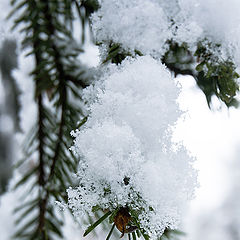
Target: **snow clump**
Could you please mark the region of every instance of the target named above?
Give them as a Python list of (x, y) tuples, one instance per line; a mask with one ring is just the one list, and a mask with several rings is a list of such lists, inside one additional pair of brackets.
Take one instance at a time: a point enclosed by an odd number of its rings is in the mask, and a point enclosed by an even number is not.
[(68, 189), (69, 206), (75, 215), (91, 214), (94, 206), (104, 210), (108, 209), (112, 211), (118, 207), (126, 207), (138, 213), (138, 219), (141, 226), (152, 239), (156, 239), (163, 233), (166, 228), (177, 229), (186, 201), (193, 197), (196, 184), (196, 173), (192, 166), (192, 159), (183, 146), (174, 147), (171, 139), (173, 126), (182, 113), (179, 109), (176, 102), (180, 89), (165, 66), (149, 56), (125, 59), (121, 65), (109, 65), (107, 71), (97, 83), (85, 90), (86, 99), (92, 99), (89, 103), (89, 117), (82, 129), (74, 132), (75, 142), (72, 150), (80, 158), (77, 176), (79, 183), (78, 187)]
[(179, 42), (177, 44), (185, 43), (193, 53), (197, 47), (197, 43), (202, 41), (220, 44), (223, 52), (219, 52), (219, 57), (226, 59), (232, 57), (237, 64), (240, 64), (239, 52), (240, 52), (239, 42), (240, 36), (240, 14), (239, 16), (240, 7), (239, 0), (231, 0), (227, 1), (223, 0), (171, 0), (167, 1), (151, 0), (102, 0), (100, 3), (100, 9), (92, 15), (92, 27), (96, 41), (97, 42), (107, 46), (112, 43), (118, 43), (126, 51), (132, 54), (135, 50), (139, 51), (144, 55), (149, 54), (152, 56), (160, 58), (165, 54), (171, 41)]
[(93, 29), (97, 42), (111, 42), (120, 43), (124, 49), (131, 51), (138, 50), (145, 54), (153, 53), (157, 50), (164, 54), (164, 47), (167, 39), (169, 38), (168, 21), (167, 17), (163, 10), (155, 1), (130, 0), (105, 0), (101, 2), (101, 9), (92, 15)]

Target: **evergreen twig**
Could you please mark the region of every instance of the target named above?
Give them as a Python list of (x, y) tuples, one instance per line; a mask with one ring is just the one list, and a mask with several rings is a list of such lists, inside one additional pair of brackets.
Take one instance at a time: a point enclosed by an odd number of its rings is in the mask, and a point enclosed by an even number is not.
[[(76, 100), (81, 101), (81, 94), (76, 94), (72, 91), (78, 91), (87, 86), (86, 77), (82, 78), (81, 72), (88, 71), (84, 66), (82, 71), (81, 66), (76, 58), (83, 51), (78, 48), (68, 48), (68, 42), (75, 43), (72, 34), (72, 22), (74, 18), (73, 7), (75, 6), (74, 1), (56, 1), (34, 0), (30, 1), (20, 0), (12, 0), (11, 3), (16, 6), (10, 14), (13, 17), (18, 10), (22, 12), (15, 20), (14, 29), (21, 24), (25, 25), (20, 31), (25, 33), (25, 38), (22, 43), (23, 47), (32, 48), (27, 55), (33, 55), (35, 60), (35, 68), (32, 72), (35, 82), (35, 97), (37, 104), (38, 113), (37, 128), (37, 135), (34, 130), (28, 137), (32, 140), (26, 141), (24, 148), (24, 152), (26, 152), (25, 163), (37, 151), (38, 153), (38, 162), (37, 166), (29, 170), (16, 185), (16, 188), (26, 183), (36, 175), (38, 181), (34, 181), (30, 188), (34, 195), (33, 200), (25, 200), (15, 213), (25, 217), (30, 216), (38, 205), (38, 213), (22, 228), (21, 220), (19, 217), (17, 222), (20, 227), (16, 232), (14, 236), (16, 238), (50, 240), (56, 236), (62, 238), (61, 227), (62, 223), (56, 215), (51, 203), (53, 199), (66, 201), (66, 195), (65, 190), (72, 182), (70, 173), (76, 171), (77, 163), (73, 154), (69, 153), (67, 144), (70, 142), (70, 131), (75, 128), (79, 119), (83, 117), (81, 108), (77, 105), (72, 104), (69, 95), (75, 96)], [(80, 8), (90, 8), (80, 12), (89, 12), (93, 10), (90, 5), (81, 5)], [(46, 93), (47, 93), (49, 101), (53, 103), (49, 107), (46, 103)], [(86, 18), (90, 15), (83, 15), (82, 17)], [(25, 164), (22, 160), (19, 166)], [(37, 146), (37, 148), (31, 146)]]

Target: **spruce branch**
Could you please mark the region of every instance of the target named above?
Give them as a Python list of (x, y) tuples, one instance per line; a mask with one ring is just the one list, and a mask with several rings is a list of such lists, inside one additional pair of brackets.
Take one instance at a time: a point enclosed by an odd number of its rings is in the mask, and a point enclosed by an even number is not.
[[(72, 104), (71, 99), (74, 95), (74, 100), (81, 101), (81, 94), (74, 94), (87, 86), (89, 80), (86, 76), (82, 77), (82, 72), (88, 71), (84, 66), (82, 71), (81, 66), (77, 60), (78, 55), (83, 51), (77, 47), (72, 48), (71, 45), (74, 41), (72, 34), (72, 22), (74, 18), (73, 12), (74, 2), (64, 1), (46, 1), (42, 0), (24, 1), (12, 1), (12, 4), (16, 4), (15, 8), (11, 14), (13, 17), (16, 11), (21, 11), (20, 16), (15, 19), (15, 28), (20, 24), (24, 23), (23, 29), (19, 30), (25, 33), (25, 38), (22, 43), (24, 48), (28, 47), (32, 48), (27, 55), (34, 55), (35, 67), (31, 74), (34, 78), (35, 82), (35, 98), (38, 110), (37, 129), (37, 134), (33, 130), (30, 135), (30, 140), (25, 142), (24, 151), (26, 153), (25, 162), (37, 151), (38, 153), (38, 165), (32, 169), (29, 169), (16, 185), (18, 187), (28, 183), (31, 179), (38, 178), (32, 184), (29, 191), (37, 192), (34, 197), (34, 204), (23, 202), (22, 206), (27, 205), (27, 210), (21, 213), (21, 216), (31, 216), (32, 212), (38, 208), (38, 214), (24, 228), (21, 228), (21, 219), (18, 219), (18, 225), (20, 225), (20, 229), (16, 231), (14, 238), (35, 239), (52, 239), (57, 236), (62, 238), (61, 227), (62, 223), (60, 219), (56, 216), (55, 211), (51, 203), (53, 200), (66, 201), (66, 196), (65, 189), (72, 183), (71, 172), (76, 171), (77, 166), (77, 162), (73, 154), (68, 151), (70, 140), (71, 142), (70, 131), (75, 128), (78, 120), (83, 117), (81, 108), (77, 105)], [(50, 107), (46, 102), (46, 93), (48, 96), (48, 101), (51, 102)], [(19, 166), (25, 163), (23, 160)], [(31, 146), (37, 146), (37, 148)]]

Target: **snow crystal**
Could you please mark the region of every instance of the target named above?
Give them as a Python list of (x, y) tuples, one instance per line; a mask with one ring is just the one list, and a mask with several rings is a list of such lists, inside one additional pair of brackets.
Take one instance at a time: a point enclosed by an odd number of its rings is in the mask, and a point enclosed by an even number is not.
[(149, 56), (145, 56), (134, 59), (129, 58), (123, 61), (121, 65), (108, 65), (108, 70), (96, 84), (85, 90), (86, 100), (89, 95), (96, 98), (88, 102), (90, 114), (86, 123), (82, 129), (73, 133), (75, 139), (74, 150), (80, 157), (78, 175), (79, 187), (68, 189), (69, 206), (73, 211), (75, 215), (80, 215), (86, 212), (90, 214), (93, 207), (97, 206), (103, 209), (113, 210), (118, 206), (127, 206), (134, 210), (142, 209), (138, 217), (141, 225), (153, 239), (162, 234), (166, 227), (176, 228), (180, 220), (182, 210), (187, 200), (192, 199), (196, 182), (196, 175), (191, 165), (192, 159), (183, 147), (179, 147), (174, 152), (171, 139), (172, 131), (169, 126), (173, 126), (181, 114), (176, 101), (180, 90), (166, 67)]

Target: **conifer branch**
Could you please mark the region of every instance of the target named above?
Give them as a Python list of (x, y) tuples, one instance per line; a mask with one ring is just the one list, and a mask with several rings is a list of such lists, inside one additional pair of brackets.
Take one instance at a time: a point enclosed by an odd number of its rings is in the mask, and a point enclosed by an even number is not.
[[(39, 219), (38, 223), (37, 232), (39, 232), (43, 240), (45, 240), (45, 235), (44, 231), (45, 227), (45, 218), (46, 204), (46, 200), (42, 198), (42, 192), (45, 186), (45, 181), (44, 160), (44, 133), (43, 129), (44, 127), (43, 120), (44, 122), (43, 109), (43, 100), (42, 93), (39, 93), (38, 98), (37, 96), (38, 112), (38, 141), (39, 165), (38, 182), (40, 187), (39, 192), (39, 205), (38, 203), (39, 211)], [(35, 55), (36, 66), (40, 66), (39, 65), (43, 60), (41, 56), (41, 53), (39, 45), (40, 45), (39, 33), (37, 29), (41, 27), (38, 23), (36, 28), (33, 29), (33, 35), (38, 36), (33, 42), (33, 47), (35, 50), (34, 57)], [(36, 93), (37, 91), (37, 87), (43, 79), (39, 78), (39, 74), (36, 74)], [(36, 0), (32, 1), (33, 7), (38, 7), (35, 1)]]
[(54, 60), (58, 74), (59, 86), (59, 92), (60, 96), (59, 96), (61, 103), (61, 117), (59, 129), (58, 138), (55, 150), (55, 154), (53, 158), (51, 167), (50, 168), (50, 173), (48, 179), (48, 181), (50, 181), (54, 173), (55, 166), (59, 156), (60, 146), (62, 142), (63, 132), (63, 128), (65, 124), (65, 116), (64, 118), (66, 107), (67, 98), (66, 87), (66, 79), (67, 81), (65, 74), (63, 70), (64, 68), (60, 60), (60, 54), (56, 46), (52, 40), (52, 36), (53, 37), (55, 33), (55, 29), (52, 22), (52, 17), (49, 8), (49, 3), (43, 0), (42, 0), (42, 4), (44, 4), (43, 12), (46, 20), (47, 21), (47, 25), (46, 26), (49, 32), (49, 40), (51, 43), (53, 51)]
[[(68, 152), (68, 145), (70, 138), (69, 132), (75, 128), (78, 120), (81, 116), (81, 107), (73, 105), (68, 97), (68, 92), (76, 91), (87, 86), (85, 79), (81, 79), (81, 73), (75, 76), (76, 69), (81, 68), (77, 63), (76, 58), (81, 51), (78, 48), (74, 49), (66, 49), (68, 42), (66, 41), (74, 42), (71, 31), (67, 28), (72, 26), (73, 14), (71, 7), (75, 2), (49, 1), (42, 0), (24, 1), (19, 2), (11, 15), (18, 10), (20, 5), (23, 12), (15, 21), (15, 27), (22, 22), (29, 25), (21, 30), (27, 34), (22, 44), (26, 47), (30, 45), (32, 49), (28, 55), (34, 56), (36, 66), (32, 74), (35, 80), (35, 97), (38, 109), (37, 134), (30, 135), (31, 141), (25, 146), (26, 150), (26, 160), (30, 158), (34, 151), (38, 151), (38, 165), (35, 169), (30, 169), (16, 185), (18, 187), (27, 182), (32, 176), (37, 175), (37, 185), (33, 184), (32, 189), (38, 189), (38, 194), (37, 199), (34, 199), (34, 206), (27, 206), (27, 214), (31, 213), (31, 210), (38, 208), (38, 216), (28, 224), (25, 229), (19, 229), (13, 237), (17, 238), (28, 235), (30, 240), (38, 238), (43, 240), (52, 239), (53, 234), (61, 238), (62, 236), (60, 227), (62, 223), (55, 214), (50, 203), (51, 199), (62, 200), (66, 200), (65, 194), (65, 190), (71, 181), (70, 172), (75, 171), (76, 167), (76, 162), (73, 155)], [(45, 103), (45, 93), (51, 92), (52, 97), (49, 97), (49, 101), (54, 100), (54, 105), (49, 108)], [(73, 93), (74, 97), (81, 101), (81, 95)], [(29, 227), (35, 226), (33, 230), (29, 234)], [(36, 141), (37, 148), (31, 148)], [(63, 46), (58, 45), (59, 40)], [(69, 24), (61, 20), (65, 19)], [(68, 80), (72, 85), (67, 84)], [(58, 9), (53, 12), (52, 9)], [(21, 219), (17, 221), (20, 223)]]

